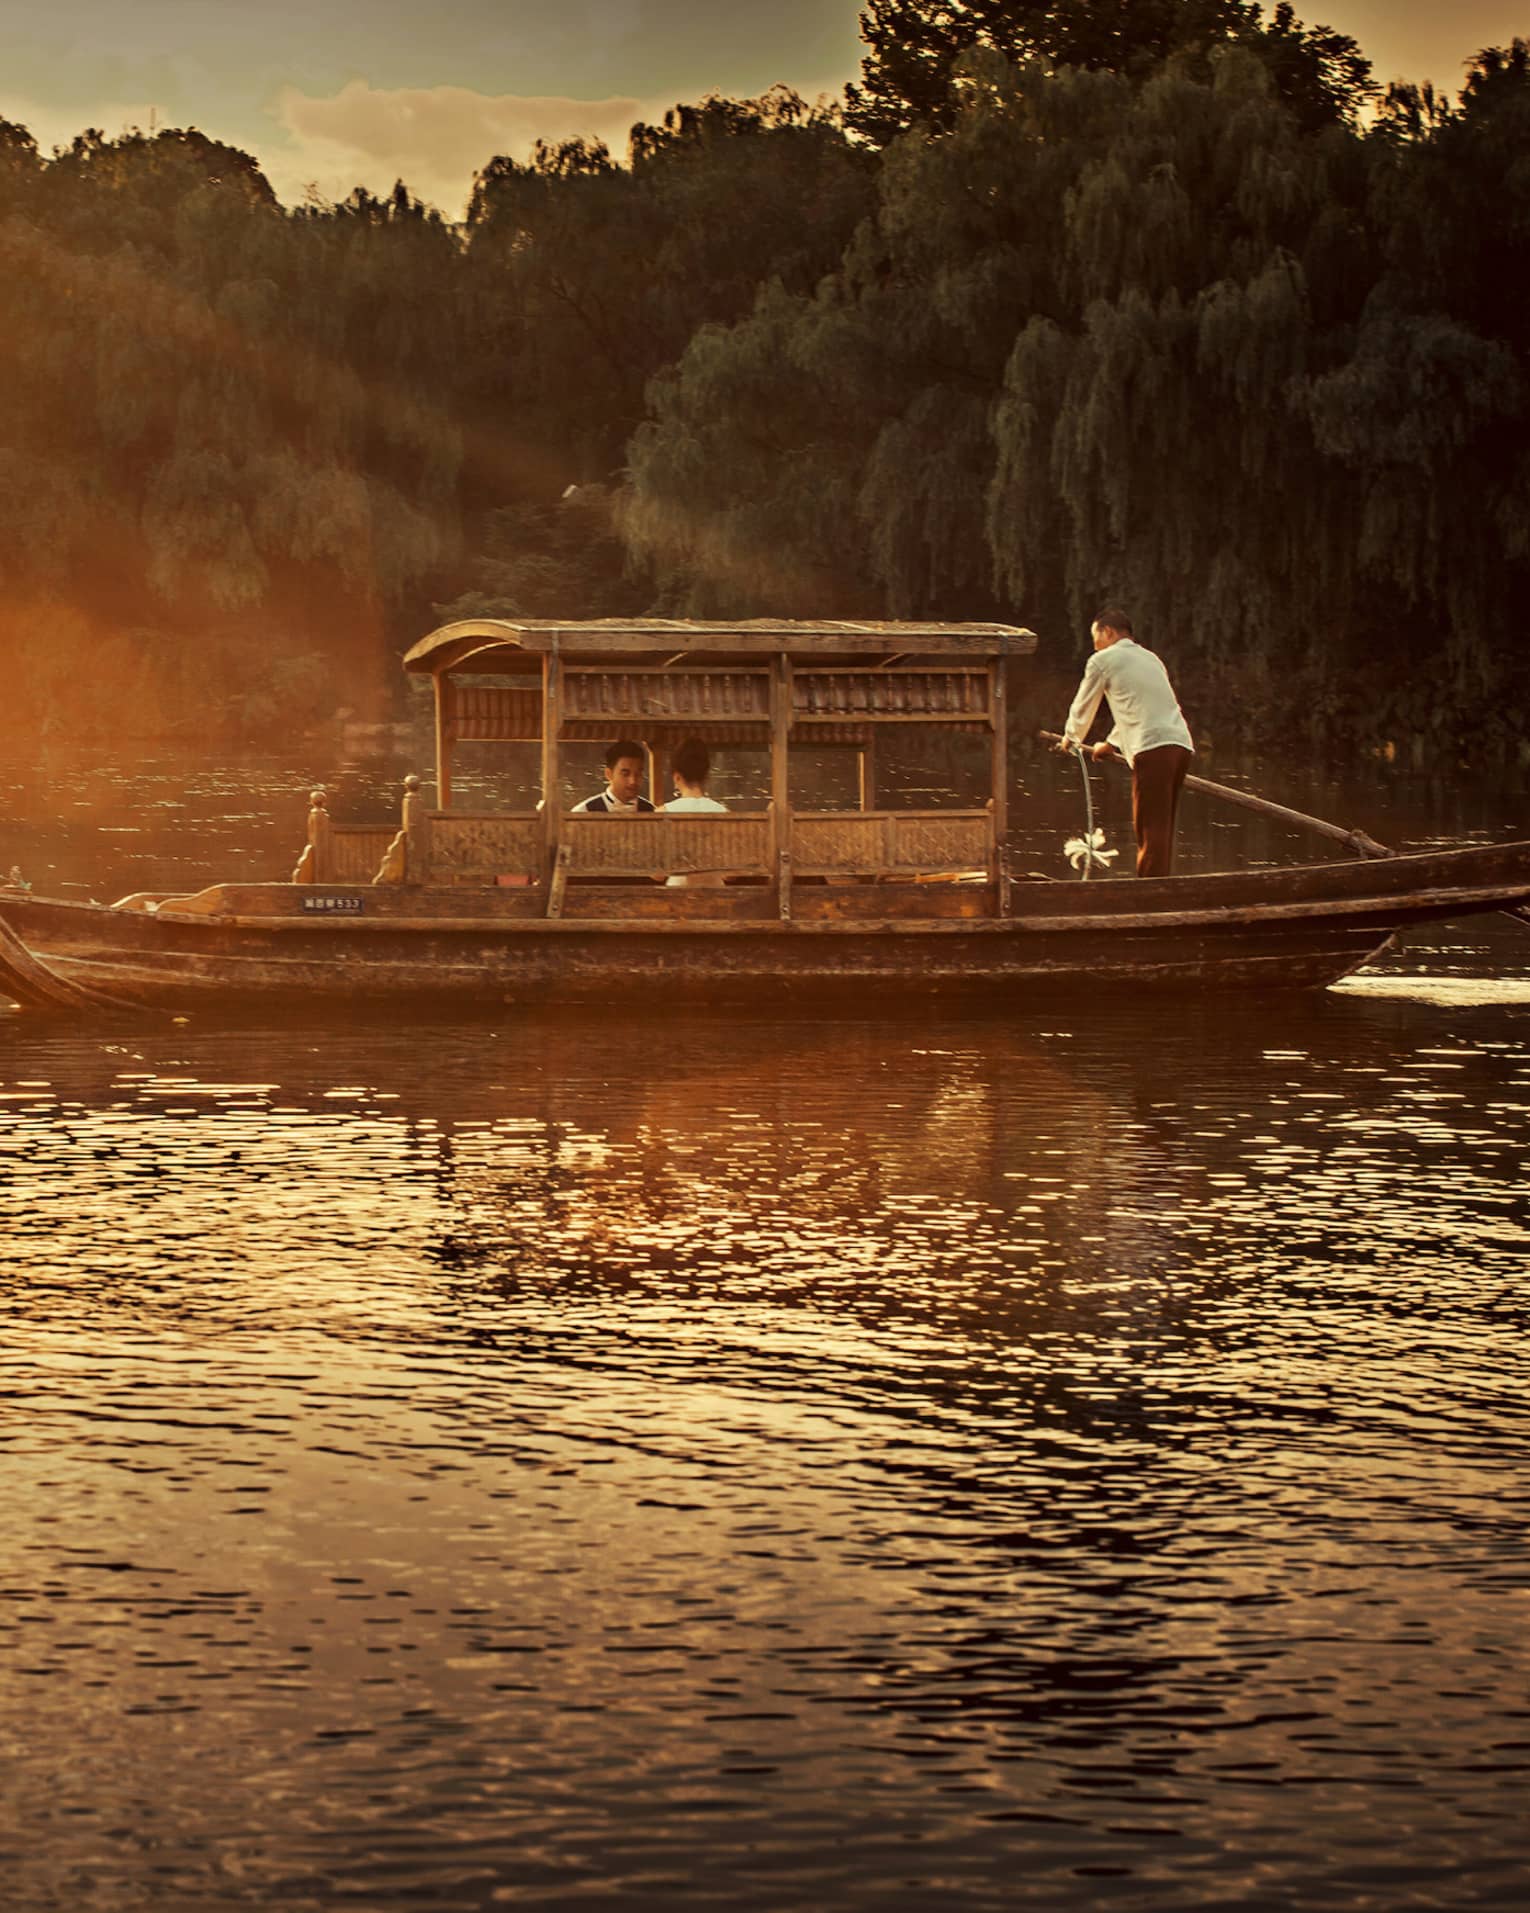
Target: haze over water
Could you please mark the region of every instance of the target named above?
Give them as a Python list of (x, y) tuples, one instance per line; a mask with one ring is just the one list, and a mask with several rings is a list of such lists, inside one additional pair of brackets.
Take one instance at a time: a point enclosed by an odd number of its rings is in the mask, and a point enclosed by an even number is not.
[[(1483, 920), (1415, 938), (1372, 975), (1321, 996), (1157, 1006), (1116, 987), (1013, 1013), (704, 1014), (633, 988), (603, 1018), (532, 1015), (404, 1029), (361, 1017), (277, 1027), (144, 1023), (64, 1029), (0, 1013), (0, 1707), (7, 1904), (121, 1909), (623, 1905), (1490, 1908), (1523, 1902), (1530, 1765), (1530, 1361), (1524, 1144), (1530, 1105), (1530, 932)], [(18, 839), (38, 888), (192, 883), (296, 852), (304, 778), (276, 770), (73, 786), (83, 816), (58, 831), (60, 778)], [(1523, 808), (1465, 794), (1450, 817), (1382, 786), (1341, 814), (1390, 840), (1522, 833)], [(1188, 863), (1227, 861), (1219, 817), (1190, 814)], [(1070, 798), (1024, 844), (1055, 869)], [(1334, 816), (1334, 793), (1270, 785), (1261, 788)], [(1295, 846), (1239, 836), (1236, 850), (1293, 857)]]

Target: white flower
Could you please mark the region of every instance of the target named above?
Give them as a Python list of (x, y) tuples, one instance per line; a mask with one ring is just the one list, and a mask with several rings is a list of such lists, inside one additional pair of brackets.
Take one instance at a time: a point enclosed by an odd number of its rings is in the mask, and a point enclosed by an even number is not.
[(1081, 870), (1086, 878), (1092, 868), (1108, 869), (1119, 853), (1114, 849), (1105, 848), (1106, 839), (1103, 830), (1097, 827), (1086, 837), (1080, 836), (1066, 841), (1063, 852), (1076, 872)]

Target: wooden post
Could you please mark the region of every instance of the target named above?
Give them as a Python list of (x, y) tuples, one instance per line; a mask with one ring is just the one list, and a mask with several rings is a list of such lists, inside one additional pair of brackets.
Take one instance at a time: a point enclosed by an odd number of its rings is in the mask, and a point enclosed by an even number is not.
[(329, 880), (332, 864), (330, 845), (331, 820), (327, 808), (327, 792), (322, 788), (314, 788), (310, 793), (310, 809), (308, 814), (306, 846), (292, 875), (292, 883), (324, 882)]
[(858, 750), (858, 803), (862, 812), (876, 809), (877, 779), (876, 748), (877, 732), (874, 725), (868, 729), (867, 742)]
[(559, 844), (553, 865), (549, 887), (546, 914), (553, 918), (561, 916), (573, 846), (566, 841)]
[(777, 658), (771, 682), (771, 757), (772, 831), (779, 917), (784, 921), (791, 918), (792, 846), (792, 817), (789, 792), (789, 736), (792, 719), (792, 680), (790, 659), (784, 653)]
[(560, 841), (561, 797), (559, 778), (559, 735), (561, 727), (561, 687), (560, 660), (554, 647), (543, 658), (542, 745), (543, 876), (550, 904)]
[(455, 709), (454, 687), (449, 676), (444, 672), (435, 674), (435, 712), (437, 808), (444, 810), (451, 808), (451, 763)]
[(993, 727), (991, 769), (991, 881), (995, 884), (996, 907), (1000, 917), (1009, 916), (1011, 909), (1011, 882), (1008, 860), (1008, 766), (1007, 663), (1001, 656), (990, 665), (990, 716)]
[(427, 881), (430, 861), (428, 816), (420, 793), (421, 781), (417, 774), (411, 773), (405, 777), (401, 827), (386, 851), (373, 882), (379, 884)]

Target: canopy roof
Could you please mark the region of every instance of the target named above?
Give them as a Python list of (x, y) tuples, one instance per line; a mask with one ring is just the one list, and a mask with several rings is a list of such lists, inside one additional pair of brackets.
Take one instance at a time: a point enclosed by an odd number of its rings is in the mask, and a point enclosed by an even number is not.
[(492, 618), (463, 620), (444, 625), (414, 645), (403, 660), (408, 672), (438, 675), (454, 670), (486, 675), (522, 673), (539, 668), (543, 655), (552, 652), (572, 661), (627, 667), (697, 659), (714, 668), (730, 663), (749, 664), (783, 654), (801, 662), (855, 661), (863, 666), (893, 659), (984, 659), (1028, 655), (1036, 648), (1036, 634), (1023, 628), (993, 623), (791, 621), (758, 619), (718, 622), (653, 619), (609, 619), (583, 622)]

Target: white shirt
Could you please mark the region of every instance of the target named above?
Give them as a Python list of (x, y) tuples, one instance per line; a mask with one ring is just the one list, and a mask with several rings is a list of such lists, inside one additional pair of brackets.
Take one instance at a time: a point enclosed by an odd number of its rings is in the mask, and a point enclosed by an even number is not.
[(1193, 751), (1192, 739), (1163, 664), (1155, 654), (1125, 637), (1092, 654), (1065, 724), (1066, 737), (1082, 745), (1103, 698), (1109, 701), (1113, 727), (1108, 740), (1132, 763), (1140, 752), (1172, 744)]
[(727, 807), (720, 802), (704, 795), (675, 797), (662, 807), (664, 814), (691, 813), (710, 813), (725, 812)]
[[(726, 813), (727, 806), (702, 794), (701, 796), (677, 796), (662, 807), (663, 814)], [(721, 887), (725, 881), (721, 872), (706, 872), (692, 875), (677, 874), (667, 877), (667, 887)]]

